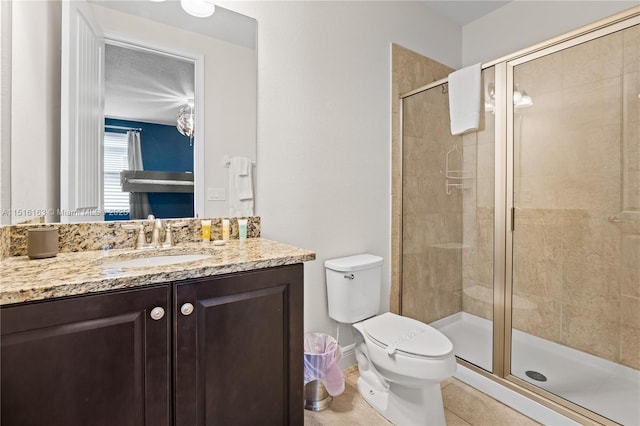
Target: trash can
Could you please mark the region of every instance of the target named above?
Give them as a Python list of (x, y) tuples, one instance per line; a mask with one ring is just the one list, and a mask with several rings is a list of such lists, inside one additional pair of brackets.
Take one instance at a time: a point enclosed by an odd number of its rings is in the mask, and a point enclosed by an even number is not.
[(313, 411), (320, 411), (329, 407), (333, 397), (343, 393), (345, 386), (343, 374), (338, 365), (341, 355), (341, 349), (337, 342), (332, 336), (321, 333), (304, 333), (304, 408)]

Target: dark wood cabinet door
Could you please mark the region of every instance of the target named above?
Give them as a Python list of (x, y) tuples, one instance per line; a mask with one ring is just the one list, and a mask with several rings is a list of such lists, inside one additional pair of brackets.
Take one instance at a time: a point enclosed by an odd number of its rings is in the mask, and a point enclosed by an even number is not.
[[(213, 425), (303, 425), (303, 268), (302, 264), (179, 283), (174, 286), (175, 316), (174, 344), (175, 376), (175, 422), (176, 426)], [(189, 314), (189, 307), (190, 303), (194, 310)]]
[[(140, 289), (76, 297), (4, 307), (0, 311), (0, 345), (1, 395), (0, 418), (2, 426), (29, 425), (65, 426), (84, 425), (168, 425), (171, 419), (170, 378), (170, 327), (171, 317), (169, 307), (170, 290), (168, 285)], [(158, 320), (151, 319), (150, 313), (155, 306), (165, 309), (165, 316)]]

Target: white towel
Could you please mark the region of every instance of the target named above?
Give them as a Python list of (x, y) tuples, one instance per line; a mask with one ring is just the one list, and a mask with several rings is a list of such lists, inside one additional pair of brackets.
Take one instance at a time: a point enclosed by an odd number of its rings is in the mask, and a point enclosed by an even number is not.
[(251, 159), (244, 157), (231, 157), (229, 163), (229, 213), (230, 217), (246, 217), (253, 216), (254, 197), (253, 192), (252, 169), (252, 164)]
[(451, 131), (452, 135), (458, 135), (473, 130), (477, 130), (479, 126), (481, 93), (481, 64), (480, 63), (466, 67), (449, 74), (448, 79), (449, 104), (450, 114)]

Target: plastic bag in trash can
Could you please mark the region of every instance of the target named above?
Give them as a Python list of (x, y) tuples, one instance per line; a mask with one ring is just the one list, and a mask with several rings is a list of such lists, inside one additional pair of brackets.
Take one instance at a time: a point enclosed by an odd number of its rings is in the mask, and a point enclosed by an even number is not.
[(338, 364), (342, 354), (340, 347), (334, 338), (326, 334), (320, 333), (306, 333), (304, 336), (304, 383), (306, 384), (314, 380), (320, 380), (324, 385), (329, 395), (336, 396), (344, 392), (345, 387), (344, 376)]

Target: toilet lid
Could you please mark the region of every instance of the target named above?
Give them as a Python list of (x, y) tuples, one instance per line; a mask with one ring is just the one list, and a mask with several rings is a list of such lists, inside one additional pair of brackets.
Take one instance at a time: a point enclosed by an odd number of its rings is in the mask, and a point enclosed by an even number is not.
[(419, 321), (388, 312), (365, 321), (363, 325), (366, 332), (369, 336), (387, 348), (390, 354), (396, 351), (403, 352), (419, 356), (430, 357), (439, 357), (447, 355), (452, 352), (453, 346), (450, 340), (438, 330)]

